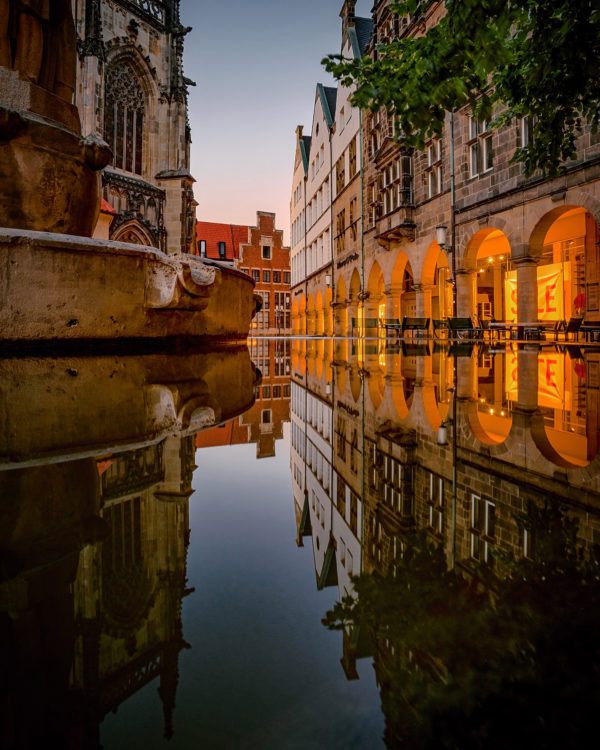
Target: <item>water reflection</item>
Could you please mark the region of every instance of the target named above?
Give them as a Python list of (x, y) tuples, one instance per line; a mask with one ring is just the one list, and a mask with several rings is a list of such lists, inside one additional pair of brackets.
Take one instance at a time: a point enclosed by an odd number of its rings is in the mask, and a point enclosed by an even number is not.
[(598, 693), (598, 649), (595, 638), (599, 608), (600, 474), (598, 470), (599, 352), (593, 348), (524, 346), (493, 351), (489, 347), (429, 345), (391, 345), (387, 342), (297, 340), (292, 348), (291, 462), (298, 545), (312, 542), (317, 587), (336, 586), (340, 603), (326, 616), (326, 625), (342, 630), (342, 665), (349, 680), (357, 677), (356, 659), (373, 656), (386, 722), (387, 747), (479, 747), (485, 742), (502, 748), (514, 744), (511, 717), (527, 712), (523, 725), (524, 743), (570, 746), (584, 738)]
[[(0, 411), (6, 428), (0, 437), (0, 626), (2, 633), (1, 746), (38, 748), (43, 742), (65, 747), (98, 748), (108, 728), (105, 716), (154, 681), (163, 711), (162, 731), (183, 746), (197, 746), (199, 737), (238, 738), (241, 746), (279, 746), (292, 713), (299, 715), (290, 742), (328, 730), (327, 747), (345, 747), (380, 725), (374, 685), (364, 690), (366, 658), (374, 663), (388, 747), (507, 745), (517, 711), (528, 742), (551, 746), (553, 732), (566, 747), (578, 740), (597, 694), (598, 543), (600, 539), (600, 473), (598, 469), (599, 352), (592, 348), (527, 346), (501, 349), (379, 341), (257, 339), (241, 350), (187, 355), (0, 360)], [(216, 467), (203, 544), (203, 591), (186, 600), (196, 546), (190, 547), (189, 506), (196, 449), (222, 446), (199, 459)], [(212, 631), (194, 630), (215, 650), (200, 662), (213, 680), (202, 686), (196, 673), (184, 693), (187, 640), (196, 642), (182, 622), (182, 602), (209, 601)], [(327, 615), (326, 624), (340, 629), (338, 685), (324, 665), (331, 643), (307, 636), (298, 610), (317, 623), (335, 598), (342, 602)], [(270, 691), (290, 668), (305, 669), (283, 709), (271, 695), (253, 704), (266, 674)], [(297, 550), (285, 545), (287, 531), (273, 534), (280, 508), (291, 480)], [(206, 703), (246, 711), (245, 724), (230, 730), (221, 718), (197, 717), (199, 694)], [(254, 443), (260, 468), (249, 481), (240, 450), (234, 472), (227, 453), (232, 445)], [(331, 598), (310, 600), (292, 563), (312, 555), (315, 596)], [(322, 697), (330, 699), (326, 728), (312, 714)], [(260, 593), (262, 611), (249, 623), (244, 618)], [(236, 704), (232, 685), (238, 678), (246, 688)], [(289, 419), (290, 453), (280, 465)], [(377, 746), (377, 731), (359, 747)], [(221, 674), (223, 693), (214, 689), (215, 674)], [(221, 536), (212, 531), (207, 521), (220, 522)], [(260, 665), (248, 670), (254, 647)], [(209, 494), (202, 475), (195, 486)], [(293, 660), (284, 669), (283, 651)], [(184, 707), (194, 716), (184, 724)], [(227, 569), (232, 581), (218, 579)]]
[(252, 404), (258, 376), (245, 348), (183, 356), (100, 357), (57, 359), (17, 359), (0, 361), (0, 400), (4, 426), (0, 454), (0, 614), (2, 676), (0, 735), (2, 747), (100, 748), (100, 725), (105, 715), (156, 678), (163, 708), (165, 738), (172, 735), (180, 651), (187, 646), (182, 633), (181, 604), (187, 594), (186, 563), (189, 538), (188, 508), (194, 462), (196, 432), (244, 411)]

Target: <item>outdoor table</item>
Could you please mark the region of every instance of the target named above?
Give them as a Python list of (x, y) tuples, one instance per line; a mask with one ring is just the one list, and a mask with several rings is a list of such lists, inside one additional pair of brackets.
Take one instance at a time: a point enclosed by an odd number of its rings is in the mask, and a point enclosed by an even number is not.
[(532, 322), (522, 321), (512, 322), (501, 321), (497, 322), (490, 322), (489, 326), (490, 332), (496, 332), (499, 338), (501, 333), (508, 333), (510, 338), (518, 338), (522, 330), (522, 339), (531, 339), (529, 338), (539, 339), (544, 331), (554, 329), (555, 321), (538, 321)]

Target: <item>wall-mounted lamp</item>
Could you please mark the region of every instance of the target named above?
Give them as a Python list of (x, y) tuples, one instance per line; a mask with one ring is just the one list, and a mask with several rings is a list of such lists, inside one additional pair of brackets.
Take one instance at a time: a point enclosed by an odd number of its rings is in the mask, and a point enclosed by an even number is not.
[(327, 287), (330, 287), (332, 282), (332, 278), (330, 274), (326, 274), (325, 279), (325, 283)]
[(446, 248), (447, 236), (447, 228), (444, 224), (436, 227), (436, 240), (438, 244), (441, 248)]
[(326, 395), (331, 395), (331, 384), (327, 382), (325, 390), (326, 391)]
[(448, 444), (448, 428), (452, 423), (452, 419), (443, 419), (438, 429), (437, 438), (437, 445), (444, 446)]

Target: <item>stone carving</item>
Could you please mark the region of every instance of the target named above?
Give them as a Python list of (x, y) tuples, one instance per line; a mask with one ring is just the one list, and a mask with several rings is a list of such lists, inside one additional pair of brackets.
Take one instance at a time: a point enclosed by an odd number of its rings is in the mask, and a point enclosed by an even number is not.
[(75, 33), (70, 0), (3, 0), (0, 10), (0, 226), (90, 236), (97, 220), (99, 208), (99, 172), (109, 161), (111, 153), (107, 144), (94, 135), (82, 140), (78, 112), (71, 102), (75, 84), (76, 49)]
[[(75, 32), (71, 10), (70, 0), (18, 0), (14, 0), (8, 3), (3, 2), (0, 12), (0, 64), (11, 69), (18, 70), (23, 78), (55, 94), (70, 104), (75, 85)], [(13, 48), (11, 39), (17, 39)]]

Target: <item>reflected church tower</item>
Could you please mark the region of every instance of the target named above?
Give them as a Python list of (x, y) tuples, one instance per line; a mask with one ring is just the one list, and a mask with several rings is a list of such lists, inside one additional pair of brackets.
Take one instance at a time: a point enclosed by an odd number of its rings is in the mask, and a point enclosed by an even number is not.
[(74, 592), (77, 634), (72, 688), (86, 695), (88, 731), (95, 731), (106, 714), (154, 679), (160, 678), (159, 694), (163, 705), (165, 738), (173, 735), (173, 716), (178, 678), (179, 651), (188, 647), (183, 638), (181, 616), (182, 598), (191, 592), (186, 587), (186, 561), (189, 538), (188, 503), (194, 466), (194, 436), (174, 438), (98, 462), (98, 470), (101, 474), (101, 516), (107, 526), (104, 540), (83, 550)]

